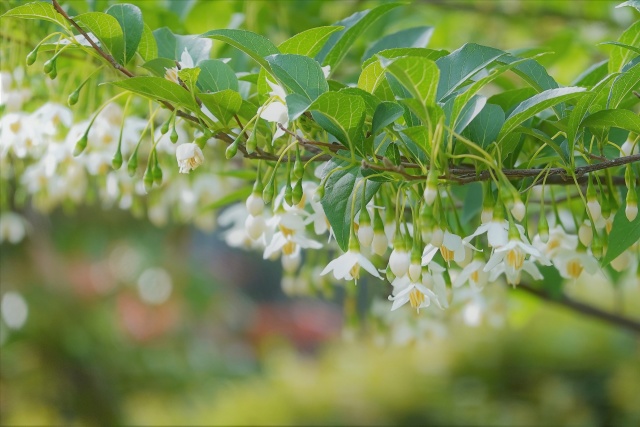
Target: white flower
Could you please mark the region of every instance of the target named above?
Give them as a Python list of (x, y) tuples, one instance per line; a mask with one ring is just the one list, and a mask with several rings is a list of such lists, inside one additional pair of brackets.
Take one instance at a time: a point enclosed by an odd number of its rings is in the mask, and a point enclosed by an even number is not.
[(625, 209), (625, 214), (629, 222), (630, 222), (634, 221), (637, 216), (638, 212), (638, 208), (637, 204), (634, 204), (628, 203)]
[(465, 247), (476, 249), (467, 242), (463, 242), (461, 237), (446, 230), (443, 235), (442, 245), (437, 246), (431, 243), (426, 246), (423, 252), (422, 265), (428, 265), (439, 250), (445, 262), (449, 263), (453, 260), (459, 263), (465, 261), (466, 253)]
[[(181, 55), (181, 59), (179, 62), (180, 70), (185, 69), (194, 68), (195, 66), (194, 62), (192, 58), (188, 52), (187, 48), (185, 47)], [(179, 69), (177, 66), (170, 68), (165, 68), (166, 72), (165, 73), (165, 78), (175, 83), (179, 83), (178, 73)]]
[(453, 287), (459, 287), (468, 282), (474, 289), (481, 289), (488, 283), (489, 274), (484, 271), (485, 262), (479, 260), (475, 260), (468, 264), (457, 276), (453, 283)]
[(632, 139), (628, 139), (622, 144), (620, 148), (621, 150), (620, 157), (633, 155), (638, 153), (640, 149), (640, 143), (636, 142), (635, 144)]
[(585, 219), (579, 228), (578, 232), (578, 236), (580, 241), (584, 246), (588, 247), (591, 245), (593, 238), (593, 230), (591, 224), (591, 220)]
[(598, 270), (598, 262), (590, 253), (570, 250), (565, 250), (560, 252), (554, 260), (555, 265), (563, 278), (570, 279), (578, 279), (584, 271), (592, 275)]
[(587, 207), (589, 211), (591, 217), (594, 222), (599, 220), (601, 216), (601, 206), (599, 202), (595, 199), (587, 202)]
[[(283, 126), (284, 128), (288, 128), (288, 122), (289, 118), (288, 113), (288, 109), (285, 102), (286, 97), (286, 93), (280, 85), (273, 83), (267, 78), (267, 82), (272, 90), (270, 93), (271, 97), (271, 101), (268, 105), (261, 107), (258, 111), (258, 115), (263, 119), (267, 121), (276, 123)], [(276, 131), (273, 136), (273, 140), (275, 140), (281, 136), (286, 132), (279, 127), (281, 126), (276, 126)]]
[(391, 311), (397, 310), (399, 308), (409, 302), (412, 308), (415, 308), (418, 312), (422, 308), (429, 307), (432, 299), (437, 301), (438, 299), (435, 293), (419, 282), (413, 282), (406, 276), (395, 279), (392, 284), (394, 288), (393, 295), (388, 297), (389, 301), (393, 301)]
[(280, 212), (268, 221), (268, 225), (277, 231), (273, 235), (269, 243), (265, 248), (263, 255), (264, 259), (269, 259), (275, 256), (280, 252), (286, 255), (290, 255), (298, 251), (302, 248), (320, 249), (324, 246), (316, 241), (307, 237), (305, 231), (305, 223), (302, 217), (295, 212)]
[(388, 264), (393, 274), (397, 277), (401, 277), (407, 274), (410, 263), (410, 257), (408, 252), (402, 249), (394, 249), (390, 255)]
[(542, 254), (548, 258), (554, 258), (559, 250), (574, 250), (577, 248), (578, 240), (577, 236), (568, 234), (565, 231), (561, 226), (555, 226), (549, 230), (549, 236), (546, 243), (543, 242), (540, 236), (536, 235), (533, 240), (533, 244)]
[(545, 265), (551, 264), (535, 247), (518, 239), (511, 239), (507, 244), (495, 250), (483, 270), (490, 273), (489, 281), (494, 281), (501, 273), (505, 273), (508, 283), (514, 286), (520, 282), (521, 271), (524, 269), (535, 278), (542, 277), (537, 268), (532, 262), (525, 262), (526, 256), (529, 255), (537, 259)]
[(188, 173), (192, 170), (196, 169), (204, 160), (204, 156), (199, 146), (194, 143), (186, 143), (178, 146), (176, 150), (176, 157), (178, 162), (179, 168), (179, 173)]
[(251, 193), (246, 201), (247, 212), (248, 211), (250, 215), (257, 216), (262, 215), (264, 208), (264, 201), (261, 195), (255, 193)]
[(263, 234), (266, 228), (266, 221), (262, 215), (254, 216), (249, 214), (245, 221), (245, 228), (248, 236), (253, 240), (258, 240)]
[(339, 280), (343, 279), (348, 280), (358, 280), (360, 275), (360, 268), (363, 268), (372, 275), (382, 280), (382, 278), (373, 264), (364, 256), (358, 251), (351, 249), (332, 261), (324, 268), (320, 274), (324, 275), (332, 271), (334, 277)]
[[(464, 238), (464, 242), (470, 242), (475, 237), (485, 233), (487, 234), (488, 242), (489, 246), (496, 248), (506, 245), (508, 241), (509, 222), (505, 220), (492, 220), (489, 221), (480, 225), (473, 234)], [(524, 228), (520, 225), (516, 223), (516, 227), (520, 233), (521, 237), (524, 237)]]
[(372, 243), (372, 251), (376, 254), (380, 256), (384, 255), (388, 249), (389, 243), (388, 239), (386, 235), (383, 231), (378, 231), (374, 230), (374, 233)]
[(524, 204), (520, 199), (516, 200), (511, 210), (511, 212), (515, 219), (520, 222), (523, 220), (526, 213), (526, 208)]

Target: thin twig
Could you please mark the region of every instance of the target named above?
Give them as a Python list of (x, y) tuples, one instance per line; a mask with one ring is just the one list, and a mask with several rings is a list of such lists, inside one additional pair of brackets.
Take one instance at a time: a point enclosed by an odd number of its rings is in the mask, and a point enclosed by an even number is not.
[(634, 319), (618, 315), (587, 304), (574, 300), (563, 294), (560, 297), (556, 298), (546, 292), (526, 284), (520, 284), (516, 288), (528, 293), (544, 300), (558, 304), (585, 315), (590, 316), (614, 325), (626, 328), (636, 333), (640, 334), (640, 319)]

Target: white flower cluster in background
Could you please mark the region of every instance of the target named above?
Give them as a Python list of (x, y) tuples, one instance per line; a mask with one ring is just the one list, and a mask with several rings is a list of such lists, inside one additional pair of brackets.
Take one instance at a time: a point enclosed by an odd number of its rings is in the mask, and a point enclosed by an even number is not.
[[(234, 181), (211, 173), (194, 176), (181, 175), (176, 167), (176, 154), (193, 145), (192, 138), (181, 121), (176, 121), (177, 144), (172, 143), (168, 134), (162, 135), (158, 126), (154, 131), (154, 139), (159, 164), (163, 167), (163, 181), (160, 189), (154, 189), (147, 194), (141, 177), (152, 143), (148, 131), (144, 136), (138, 152), (140, 166), (136, 170), (136, 176), (130, 176), (125, 161), (130, 158), (148, 124), (147, 120), (124, 112), (118, 103), (109, 103), (100, 112), (92, 123), (90, 119), (76, 120), (73, 110), (59, 103), (47, 102), (33, 111), (26, 111), (22, 109), (31, 99), (31, 90), (21, 88), (22, 73), (18, 67), (13, 73), (5, 72), (0, 73), (0, 106), (4, 111), (0, 121), (0, 185), (5, 186), (13, 179), (18, 187), (16, 193), (38, 210), (47, 213), (68, 202), (79, 206), (90, 200), (98, 200), (104, 208), (117, 207), (124, 210), (130, 210), (137, 215), (147, 215), (150, 221), (160, 227), (172, 220), (179, 222), (192, 222), (205, 230), (211, 230), (216, 226), (214, 214), (202, 208), (225, 196), (236, 185)], [(30, 227), (15, 205), (0, 207), (0, 242), (19, 243), (27, 234)], [(78, 156), (74, 156), (74, 147), (88, 129), (87, 148)], [(116, 171), (111, 165), (119, 145), (125, 164)], [(209, 144), (217, 144), (212, 138)], [(198, 166), (191, 163), (191, 168)]]

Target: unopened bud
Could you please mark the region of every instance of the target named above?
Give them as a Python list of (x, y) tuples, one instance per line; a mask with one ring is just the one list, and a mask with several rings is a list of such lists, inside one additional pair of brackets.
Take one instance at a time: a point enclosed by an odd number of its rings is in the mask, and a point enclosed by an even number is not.
[(602, 239), (596, 234), (593, 239), (593, 241), (591, 244), (591, 251), (595, 258), (601, 258), (603, 254), (603, 248)]
[(30, 52), (27, 56), (26, 58), (26, 62), (27, 66), (31, 66), (32, 65), (36, 62), (37, 58), (37, 55), (39, 46), (38, 46)]
[(68, 96), (68, 105), (71, 106), (75, 105), (78, 102), (79, 98), (80, 90), (79, 88), (74, 91)]
[(372, 243), (372, 251), (376, 254), (380, 256), (384, 255), (388, 249), (389, 243), (386, 235), (383, 230), (375, 230), (374, 228), (374, 233)]
[(515, 199), (513, 207), (511, 208), (511, 212), (515, 219), (519, 222), (520, 222), (524, 219), (526, 212), (526, 208), (523, 202), (518, 198), (519, 199)]
[(638, 210), (638, 206), (637, 193), (633, 187), (628, 190), (626, 198), (626, 203), (625, 214), (629, 222), (631, 222), (635, 220), (637, 216)]
[(175, 126), (174, 126), (170, 135), (170, 141), (175, 144), (178, 140), (179, 137), (176, 129)]
[(85, 132), (81, 138), (77, 142), (74, 148), (73, 155), (75, 157), (79, 156), (85, 149), (87, 147), (88, 141), (88, 132)]
[(138, 165), (138, 161), (137, 150), (136, 150), (129, 159), (127, 166), (128, 173), (131, 177), (135, 176), (137, 169)]
[(412, 282), (416, 282), (419, 283), (421, 282), (422, 270), (422, 266), (420, 262), (418, 262), (412, 261), (409, 266), (408, 273), (409, 277)]
[(426, 186), (423, 194), (426, 204), (430, 206), (433, 204), (438, 194), (438, 173), (431, 168), (428, 173)]
[(153, 182), (157, 185), (161, 185), (163, 181), (163, 173), (161, 168), (158, 164), (157, 161), (152, 170), (153, 180)]
[(257, 128), (253, 128), (255, 129), (250, 133), (245, 145), (246, 149), (246, 151), (250, 154), (256, 151), (258, 143), (257, 132)]
[(585, 220), (579, 228), (578, 232), (578, 236), (580, 241), (585, 247), (589, 247), (593, 240), (593, 230), (591, 224), (589, 220)]
[(122, 153), (121, 152), (119, 148), (114, 155), (113, 159), (112, 160), (112, 166), (114, 170), (119, 170), (122, 165), (123, 161)]
[(54, 58), (47, 60), (43, 65), (43, 70), (45, 74), (50, 74), (56, 67), (56, 63), (55, 56)]
[(369, 247), (372, 243), (374, 236), (374, 232), (372, 227), (370, 223), (368, 224), (364, 224), (361, 222), (358, 229), (357, 234), (359, 240), (361, 245), (365, 247)]
[(160, 129), (161, 134), (164, 135), (167, 133), (168, 133), (170, 127), (171, 119), (167, 119), (162, 125)]
[(303, 193), (302, 180), (298, 180), (296, 184), (293, 189), (292, 198), (293, 205), (297, 205), (301, 202), (303, 197)]
[(153, 184), (154, 180), (153, 175), (150, 169), (148, 168), (143, 177), (143, 181), (145, 190), (147, 193), (151, 191)]
[(265, 187), (262, 194), (262, 197), (265, 203), (267, 204), (271, 203), (272, 200), (274, 195), (274, 182), (270, 181)]
[(538, 224), (538, 234), (540, 238), (543, 243), (547, 243), (549, 239), (549, 228), (546, 216), (545, 217), (544, 212), (541, 212), (540, 217)]
[(225, 152), (225, 156), (227, 159), (231, 159), (232, 158), (237, 154), (238, 148), (237, 143), (237, 139), (236, 141), (228, 146)]
[(409, 253), (402, 249), (394, 249), (391, 254), (389, 258), (389, 266), (396, 277), (401, 277), (407, 274), (410, 263), (410, 258)]
[(205, 146), (209, 138), (209, 137), (206, 133), (195, 138), (194, 143), (201, 149), (203, 149)]

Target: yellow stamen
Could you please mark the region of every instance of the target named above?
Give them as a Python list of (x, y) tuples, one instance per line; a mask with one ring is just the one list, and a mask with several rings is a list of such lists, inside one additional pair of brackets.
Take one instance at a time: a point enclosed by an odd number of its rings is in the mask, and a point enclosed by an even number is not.
[(412, 308), (419, 309), (419, 308), (424, 301), (425, 299), (424, 294), (422, 294), (418, 289), (414, 289), (410, 292), (409, 299), (410, 303), (412, 307)]
[(351, 276), (356, 280), (358, 280), (359, 279), (360, 267), (358, 263), (357, 263), (351, 268), (350, 272)]
[(291, 255), (295, 252), (296, 248), (296, 243), (292, 241), (287, 241), (284, 246), (283, 245), (282, 252), (286, 255)]
[(525, 258), (525, 254), (517, 248), (509, 250), (506, 257), (506, 261), (509, 266), (516, 270), (522, 269)]
[(21, 128), (21, 124), (19, 120), (10, 124), (10, 130), (14, 133), (18, 133)]
[(471, 273), (470, 278), (474, 283), (478, 283), (479, 281), (479, 272), (480, 271), (476, 270)]
[(567, 272), (569, 276), (575, 279), (577, 279), (581, 274), (583, 270), (583, 267), (579, 261), (575, 259), (573, 259), (567, 263)]
[(441, 253), (443, 258), (445, 262), (450, 263), (454, 258), (454, 251), (452, 251), (447, 248), (443, 245), (440, 248)]
[(288, 238), (293, 236), (295, 233), (295, 231), (282, 225), (279, 225), (279, 229), (283, 235), (283, 236)]

